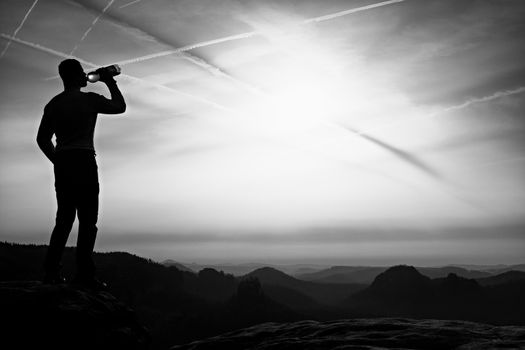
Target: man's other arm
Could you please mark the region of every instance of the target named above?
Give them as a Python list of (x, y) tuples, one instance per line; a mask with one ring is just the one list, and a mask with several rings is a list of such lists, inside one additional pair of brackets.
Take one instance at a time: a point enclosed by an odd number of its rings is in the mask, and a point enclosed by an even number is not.
[(109, 90), (111, 95), (111, 99), (104, 98), (104, 101), (100, 107), (99, 112), (105, 114), (120, 114), (126, 112), (126, 104), (124, 98), (117, 85), (116, 81), (112, 78), (104, 81), (107, 86)]
[(50, 119), (49, 111), (46, 108), (39, 127), (36, 140), (38, 145), (47, 158), (53, 163), (55, 158), (55, 147), (52, 141), (52, 139), (54, 132), (51, 120)]

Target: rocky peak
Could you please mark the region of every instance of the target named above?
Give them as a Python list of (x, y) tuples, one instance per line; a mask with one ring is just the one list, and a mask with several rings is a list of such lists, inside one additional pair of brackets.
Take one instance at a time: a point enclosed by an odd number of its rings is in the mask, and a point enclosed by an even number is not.
[(417, 269), (412, 266), (403, 265), (399, 265), (390, 268), (377, 276), (369, 289), (372, 291), (380, 293), (399, 294), (404, 294), (408, 295), (412, 294), (416, 294), (430, 287), (430, 278), (427, 277), (418, 272)]

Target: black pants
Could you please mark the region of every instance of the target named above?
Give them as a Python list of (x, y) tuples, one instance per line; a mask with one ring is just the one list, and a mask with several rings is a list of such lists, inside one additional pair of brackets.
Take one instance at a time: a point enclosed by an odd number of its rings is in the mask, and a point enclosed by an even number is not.
[(53, 274), (58, 273), (63, 252), (76, 216), (78, 216), (79, 227), (76, 250), (77, 277), (90, 279), (94, 276), (95, 268), (92, 257), (97, 231), (99, 183), (98, 178), (98, 170), (94, 151), (85, 150), (58, 151), (54, 164), (55, 186), (58, 207), (56, 217), (56, 223), (52, 233), (48, 250), (44, 265), (47, 274)]

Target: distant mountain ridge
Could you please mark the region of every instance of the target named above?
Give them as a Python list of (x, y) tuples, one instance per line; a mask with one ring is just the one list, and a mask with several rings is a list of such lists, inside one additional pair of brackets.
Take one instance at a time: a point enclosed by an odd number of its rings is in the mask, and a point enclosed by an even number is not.
[(333, 266), (333, 267), (312, 273), (297, 275), (296, 277), (302, 280), (326, 283), (351, 283), (370, 284), (376, 276), (387, 269), (387, 267), (377, 267), (355, 266)]
[[(387, 269), (387, 266), (366, 266), (336, 265), (328, 267), (323, 267), (322, 265), (308, 264), (285, 265), (256, 263), (226, 264), (210, 264), (182, 263), (169, 259), (162, 262), (163, 265), (170, 266), (176, 266), (181, 270), (197, 272), (205, 268), (210, 268), (239, 277), (246, 275), (255, 270), (266, 267), (270, 267), (283, 272), (300, 280), (323, 283), (364, 284), (371, 284), (376, 277)], [(478, 279), (492, 276), (510, 271), (521, 271), (525, 272), (525, 264), (509, 265), (459, 265), (451, 265), (431, 267), (421, 267), (415, 266), (415, 268), (427, 277), (434, 278), (446, 277), (448, 274), (453, 273), (461, 277), (474, 279)]]
[(305, 264), (297, 264), (285, 265), (262, 263), (254, 262), (250, 263), (227, 264), (223, 263), (209, 264), (187, 263), (180, 263), (184, 266), (196, 272), (197, 272), (205, 268), (212, 268), (218, 271), (222, 271), (225, 273), (231, 274), (237, 277), (243, 276), (255, 270), (266, 267), (271, 267), (277, 269), (290, 275), (295, 275), (319, 271), (327, 267), (325, 265)]
[(505, 264), (489, 265), (483, 265), (461, 264), (451, 264), (447, 266), (452, 266), (464, 268), (470, 270), (475, 270), (479, 271), (488, 272), (492, 274), (496, 274), (503, 273), (509, 271), (521, 271), (525, 272), (525, 264), (513, 264), (509, 265)]
[[(297, 278), (303, 280), (325, 283), (350, 283), (371, 284), (377, 276), (388, 269), (388, 267), (347, 266), (333, 266), (333, 267), (312, 273), (298, 275)], [(448, 274), (453, 273), (461, 277), (474, 279), (492, 276), (493, 274), (485, 271), (469, 270), (455, 266), (446, 266), (444, 267), (414, 267), (422, 274), (430, 278), (435, 278), (446, 277)]]
[(477, 280), (478, 283), (483, 286), (491, 286), (525, 280), (525, 272), (521, 271), (516, 271), (512, 270), (510, 271), (504, 272), (497, 275), (478, 279)]
[(175, 267), (179, 270), (181, 271), (185, 271), (195, 273), (197, 272), (195, 271), (181, 263), (178, 262), (171, 259), (168, 259), (161, 262), (161, 264), (165, 266), (171, 266)]
[(494, 269), (492, 268), (487, 269), (486, 271), (491, 273), (494, 274), (499, 274), (511, 271), (518, 271), (525, 272), (525, 264), (519, 264), (515, 265), (512, 265), (501, 268)]

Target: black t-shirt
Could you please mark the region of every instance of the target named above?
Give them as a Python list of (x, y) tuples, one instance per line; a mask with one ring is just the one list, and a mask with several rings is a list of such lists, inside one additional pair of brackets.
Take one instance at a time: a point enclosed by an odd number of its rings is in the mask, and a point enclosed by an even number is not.
[(104, 113), (111, 101), (101, 95), (92, 92), (70, 91), (64, 91), (53, 98), (45, 107), (41, 127), (45, 128), (49, 133), (56, 135), (56, 151), (59, 152), (64, 150), (81, 149), (94, 150), (94, 144), (93, 140), (95, 127), (98, 113)]

